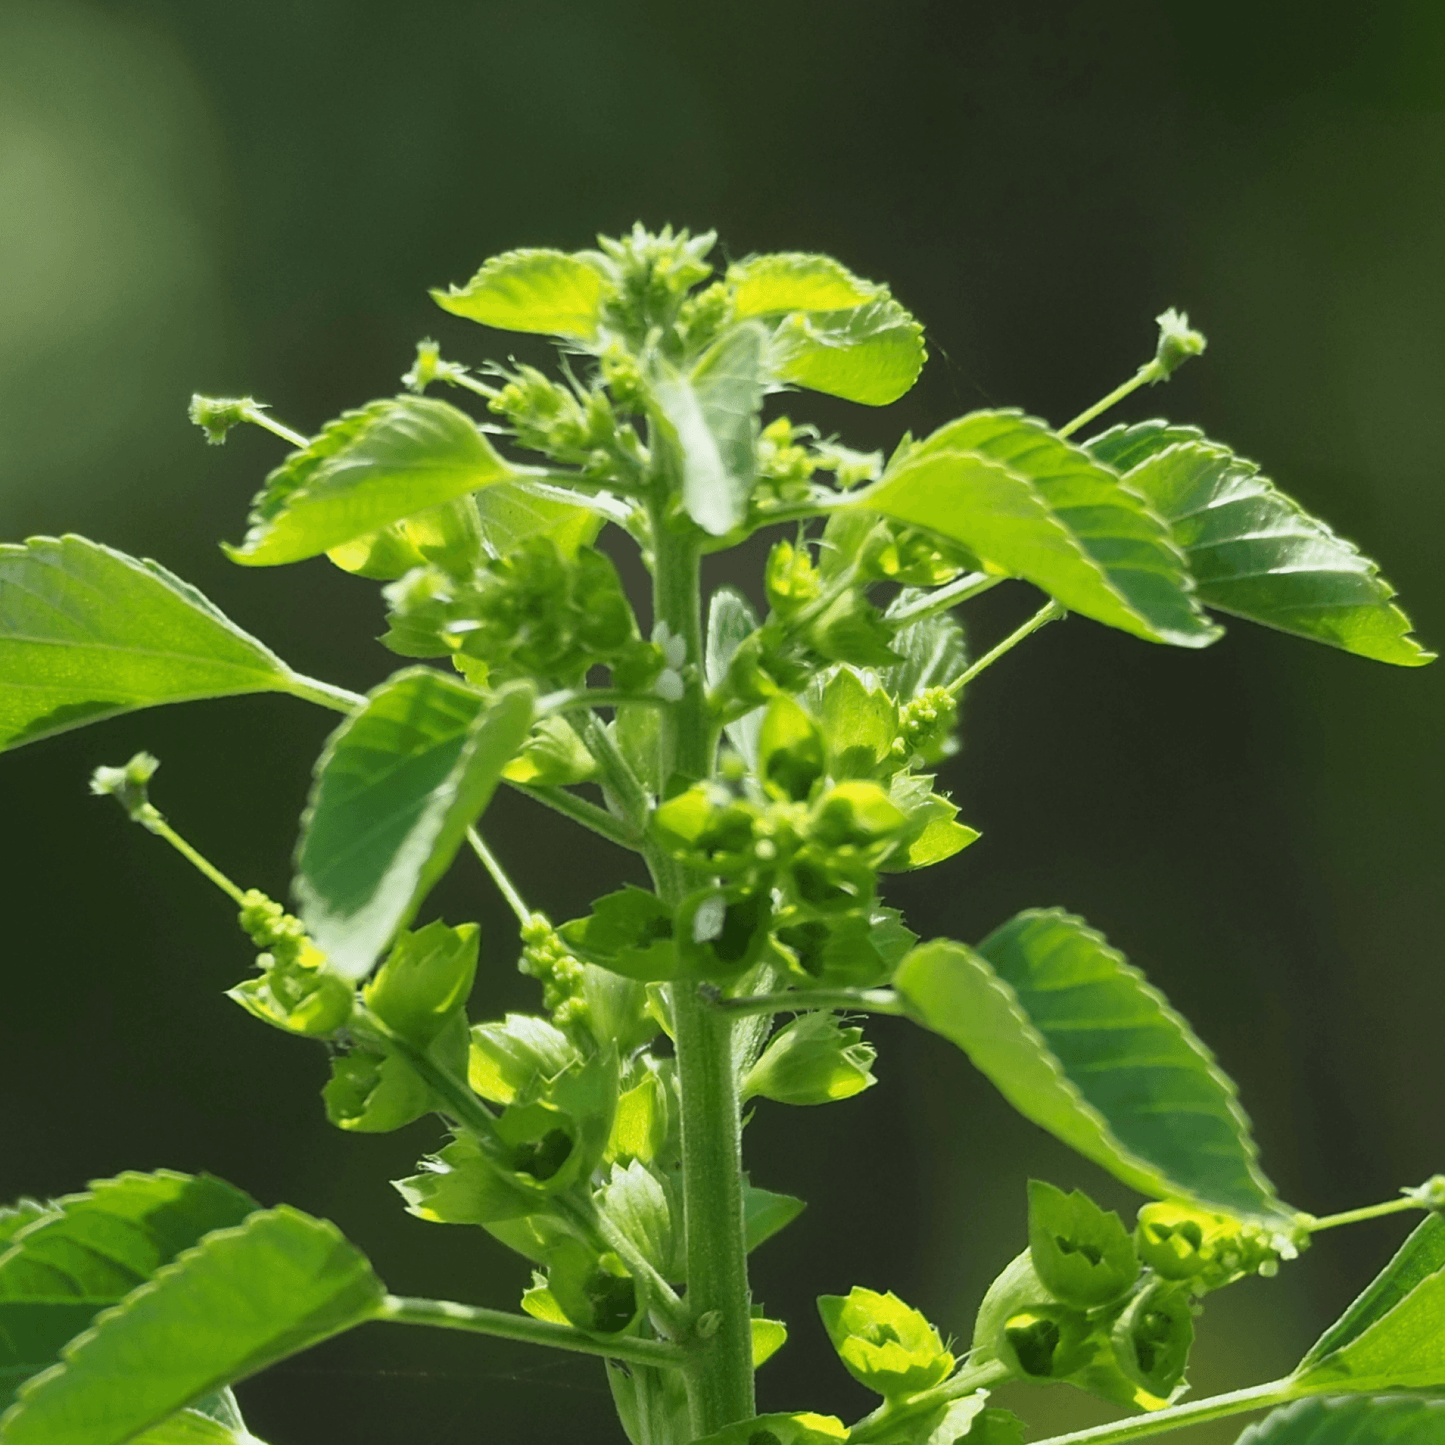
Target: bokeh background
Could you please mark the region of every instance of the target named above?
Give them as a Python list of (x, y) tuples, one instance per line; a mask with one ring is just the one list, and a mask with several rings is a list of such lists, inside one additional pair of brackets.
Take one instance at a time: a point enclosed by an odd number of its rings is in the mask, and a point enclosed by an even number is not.
[[(184, 419), (189, 392), (254, 393), (302, 430), (395, 386), (420, 335), (467, 362), (528, 347), (436, 313), (424, 288), (466, 278), (486, 255), (522, 244), (581, 247), (638, 219), (719, 230), (729, 253), (816, 248), (891, 286), (927, 324), (932, 359), (914, 393), (883, 413), (793, 397), (790, 410), (869, 448), (980, 405), (1017, 404), (1060, 423), (1148, 358), (1157, 311), (1181, 305), (1210, 336), (1209, 355), (1120, 413), (1194, 421), (1249, 456), (1383, 563), (1428, 642), (1445, 643), (1441, 405), (1445, 383), (1445, 6), (1423, 0), (1317, 7), (1185, 0), (662, 3), (280, 0), (4, 0), (0, 5), (0, 536), (79, 531), (174, 567), (302, 670), (362, 689), (386, 673), (376, 589), (317, 561), (271, 574), (230, 567), (214, 544), (240, 537), (248, 498), (283, 447), (255, 430), (210, 450)], [(1042, 632), (969, 693), (965, 749), (945, 779), (985, 840), (950, 864), (892, 889), (919, 931), (973, 939), (1027, 904), (1066, 904), (1106, 931), (1184, 1010), (1239, 1083), (1283, 1196), (1318, 1214), (1385, 1197), (1445, 1166), (1441, 904), (1445, 667), (1400, 672), (1239, 624), (1204, 655), (1158, 649), (1075, 619)], [(85, 788), (90, 769), (147, 746), (163, 759), (157, 802), (232, 875), (282, 895), (309, 767), (334, 719), (287, 698), (259, 698), (138, 714), (0, 758), (5, 865), (0, 877), (0, 1195), (61, 1193), (125, 1168), (206, 1169), (338, 1221), (394, 1289), (510, 1306), (526, 1271), (480, 1233), (410, 1220), (386, 1183), (439, 1141), (430, 1124), (380, 1138), (341, 1136), (320, 1115), (321, 1052), (256, 1025), (220, 996), (250, 962), (224, 899)], [(869, 1402), (830, 1357), (810, 1300), (858, 1283), (896, 1291), (963, 1338), (985, 1285), (1023, 1242), (1023, 1184), (1033, 1173), (1132, 1209), (1128, 1194), (1024, 1123), (943, 1042), (878, 1021), (880, 1087), (836, 1109), (762, 1109), (747, 1134), (755, 1181), (811, 1200), (805, 1219), (756, 1255), (756, 1294), (795, 1326), (793, 1341), (759, 1378), (764, 1406), (861, 1413)], [(270, 1441), (620, 1440), (597, 1363), (372, 1326), (241, 1387), (253, 1429)], [(1199, 1393), (1283, 1372), (1405, 1233), (1399, 1219), (1327, 1237), (1275, 1282), (1251, 1281), (1210, 1300), (1192, 1374)], [(504, 795), (485, 828), (534, 905), (568, 917), (629, 860)], [(482, 921), (487, 946), (476, 1011), (531, 1006), (509, 916), (477, 870), (459, 866), (433, 911)], [(1063, 1387), (1013, 1399), (1043, 1435), (1105, 1413)], [(981, 599), (968, 623), (985, 646), (1037, 604), (1021, 584)]]

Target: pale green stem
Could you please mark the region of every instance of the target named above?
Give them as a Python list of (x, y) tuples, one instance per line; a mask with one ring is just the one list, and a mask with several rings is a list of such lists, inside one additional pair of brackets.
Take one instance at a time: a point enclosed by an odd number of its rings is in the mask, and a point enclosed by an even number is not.
[(347, 715), (365, 705), (368, 700), (365, 696), (318, 680), (293, 674), (289, 680), (288, 689), (293, 695)]
[(645, 819), (650, 803), (647, 793), (597, 715), (588, 711), (580, 721), (568, 716), (567, 720), (589, 751), (601, 770), (603, 783), (617, 800), (627, 815), (627, 822), (639, 828)]
[(950, 695), (957, 698), (968, 684), (989, 667), (1033, 633), (1049, 623), (1066, 616), (1066, 609), (1056, 601), (1051, 601), (1001, 642), (968, 668), (945, 689)]
[(382, 1306), (380, 1321), (447, 1328), (622, 1360), (641, 1366), (683, 1369), (689, 1358), (682, 1347), (665, 1341), (626, 1337), (601, 1339), (570, 1327), (509, 1312), (446, 1301), (387, 1295)]
[(134, 819), (152, 833), (168, 842), (172, 847), (239, 906), (244, 900), (244, 891), (218, 869), (169, 825), (154, 806), (146, 802), (134, 815)]
[(874, 1440), (906, 1437), (911, 1433), (904, 1428), (911, 1422), (920, 1420), (946, 1403), (1005, 1381), (1012, 1376), (1008, 1366), (997, 1360), (975, 1366), (965, 1365), (958, 1373), (938, 1387), (915, 1396), (902, 1403), (886, 1403), (849, 1429), (848, 1445), (867, 1445)]
[(521, 924), (526, 925), (531, 919), (532, 913), (500, 863), (473, 826), (467, 830), (466, 839)]
[(270, 417), (261, 407), (253, 405), (245, 409), (246, 419), (292, 444), (296, 449), (305, 450), (310, 444), (310, 439)]
[(1315, 1233), (1340, 1226), (1362, 1222), (1399, 1213), (1429, 1208), (1421, 1200), (1407, 1196), (1373, 1205), (1322, 1217), (1303, 1215), (1297, 1216), (1298, 1222), (1311, 1233)]
[(866, 1012), (899, 1016), (907, 1012), (897, 993), (889, 989), (807, 989), (723, 999), (715, 986), (701, 985), (698, 992), (710, 1007), (735, 1017), (830, 1009), (850, 1009)]
[(1126, 1419), (1095, 1427), (1039, 1440), (1036, 1445), (1113, 1445), (1171, 1431), (1176, 1429), (1288, 1403), (1304, 1394), (1290, 1380), (1281, 1380)]
[(1118, 403), (1143, 386), (1167, 379), (1169, 372), (1155, 359), (1140, 367), (1134, 377), (1123, 383), (1110, 393), (1057, 430), (1057, 436), (1067, 437)]
[(509, 786), (515, 791), (538, 802), (607, 839), (634, 852), (641, 850), (641, 837), (635, 829), (605, 810), (559, 787), (541, 787), (508, 781)]
[(901, 608), (890, 608), (886, 614), (888, 620), (901, 627), (943, 611), (984, 592), (1008, 579), (999, 576), (982, 573), (969, 573), (926, 594)]

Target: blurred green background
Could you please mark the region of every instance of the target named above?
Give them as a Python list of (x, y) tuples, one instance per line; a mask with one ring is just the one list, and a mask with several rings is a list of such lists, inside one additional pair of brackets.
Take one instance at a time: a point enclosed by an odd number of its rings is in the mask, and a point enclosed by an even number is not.
[[(1209, 355), (1120, 413), (1192, 421), (1249, 456), (1383, 564), (1429, 644), (1445, 644), (1441, 406), (1445, 385), (1445, 9), (1435, 0), (1383, 0), (1331, 9), (1260, 3), (751, 0), (709, 8), (653, 0), (384, 3), (10, 0), (0, 3), (0, 536), (79, 531), (174, 567), (303, 671), (363, 689), (387, 671), (375, 588), (316, 562), (270, 574), (230, 567), (214, 543), (240, 537), (248, 498), (283, 448), (256, 430), (210, 451), (184, 417), (190, 391), (254, 393), (301, 430), (396, 386), (420, 335), (469, 363), (529, 346), (440, 315), (424, 294), (514, 245), (579, 247), (641, 219), (718, 230), (728, 251), (822, 249), (892, 288), (927, 324), (932, 359), (914, 393), (883, 413), (789, 397), (789, 411), (870, 448), (980, 405), (1019, 405), (1061, 423), (1148, 358), (1157, 311), (1180, 305), (1210, 337)], [(892, 889), (917, 930), (975, 939), (1023, 905), (1063, 903), (1106, 931), (1189, 1017), (1239, 1083), (1283, 1196), (1318, 1214), (1381, 1198), (1444, 1167), (1441, 729), (1445, 668), (1399, 672), (1239, 624), (1202, 656), (1149, 646), (1078, 619), (1046, 630), (969, 693), (965, 749), (945, 778), (984, 841), (955, 861)], [(154, 793), (163, 811), (234, 876), (282, 895), (309, 767), (334, 719), (288, 699), (260, 698), (139, 714), (0, 759), (5, 837), (0, 1195), (63, 1192), (124, 1168), (204, 1169), (338, 1220), (394, 1289), (511, 1306), (526, 1270), (480, 1234), (410, 1220), (386, 1183), (439, 1141), (429, 1124), (377, 1139), (332, 1132), (317, 1106), (325, 1058), (252, 1022), (220, 995), (250, 964), (227, 905), (165, 849), (85, 794), (89, 770), (148, 746), (165, 762)], [(836, 1109), (761, 1111), (747, 1133), (754, 1180), (810, 1199), (805, 1219), (756, 1255), (756, 1295), (794, 1325), (793, 1341), (759, 1376), (763, 1406), (861, 1413), (869, 1402), (829, 1355), (810, 1302), (816, 1293), (890, 1287), (964, 1338), (985, 1285), (1023, 1243), (1024, 1181), (1033, 1173), (1132, 1209), (1135, 1200), (1011, 1113), (950, 1047), (888, 1019), (875, 1024), (881, 1087)], [(370, 1327), (241, 1388), (253, 1429), (276, 1444), (619, 1438), (598, 1365), (497, 1344)], [(1210, 1299), (1192, 1372), (1197, 1394), (1283, 1372), (1405, 1233), (1399, 1220), (1323, 1238), (1299, 1265)], [(498, 798), (486, 831), (534, 904), (566, 918), (629, 863), (514, 797)], [(513, 970), (515, 927), (477, 870), (460, 865), (434, 902), (450, 921), (480, 917), (488, 943), (475, 1011), (534, 1006)], [(1105, 1413), (1065, 1387), (1013, 1400), (1044, 1434)], [(1036, 605), (1021, 584), (982, 598), (968, 624), (985, 646)]]

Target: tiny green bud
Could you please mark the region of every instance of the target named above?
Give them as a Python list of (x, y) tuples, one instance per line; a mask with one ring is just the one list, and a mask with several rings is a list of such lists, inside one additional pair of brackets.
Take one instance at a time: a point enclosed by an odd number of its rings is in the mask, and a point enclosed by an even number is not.
[(250, 397), (240, 398), (208, 397), (197, 393), (192, 396), (189, 408), (189, 419), (205, 431), (208, 443), (214, 445), (223, 444), (229, 431), (235, 426), (247, 421), (256, 421), (258, 413), (265, 407)]
[(1157, 373), (1150, 384), (1168, 379), (1183, 362), (1204, 353), (1207, 343), (1203, 334), (1189, 327), (1187, 314), (1170, 308), (1156, 318), (1160, 331), (1154, 366)]
[(937, 1387), (952, 1371), (956, 1360), (943, 1344), (937, 1330), (923, 1315), (892, 1295), (855, 1286), (847, 1297), (821, 1296), (817, 1304), (825, 1327), (844, 1366), (861, 1384), (891, 1400)]
[(1170, 1401), (1182, 1382), (1194, 1336), (1193, 1319), (1186, 1289), (1160, 1280), (1140, 1290), (1117, 1320), (1111, 1332), (1115, 1358), (1126, 1377), (1152, 1397), (1153, 1402), (1136, 1398), (1137, 1402), (1153, 1409)]
[(149, 753), (143, 751), (136, 754), (122, 767), (97, 767), (94, 771), (90, 783), (91, 794), (98, 796), (108, 795), (115, 797), (133, 821), (145, 824), (147, 810), (153, 811), (148, 798), (147, 785), (159, 766), (159, 760)]
[(1046, 1182), (1031, 1180), (1028, 1185), (1030, 1254), (1037, 1274), (1050, 1291), (1064, 1303), (1088, 1308), (1108, 1303), (1125, 1293), (1137, 1279), (1140, 1267), (1132, 1240), (1116, 1212), (1102, 1210), (1078, 1189), (1067, 1195)]
[(834, 1014), (814, 1012), (803, 1015), (777, 1032), (740, 1084), (741, 1098), (762, 1097), (781, 1103), (796, 1105), (818, 1105), (842, 1100), (858, 1094), (876, 1082), (871, 1070), (877, 1051), (863, 1040), (860, 1027), (842, 1027)]
[(1437, 1211), (1445, 1210), (1445, 1174), (1437, 1174), (1419, 1186), (1402, 1190), (1402, 1193), (1424, 1208)]
[(412, 392), (420, 394), (432, 383), (444, 375), (447, 364), (441, 361), (439, 343), (429, 339), (425, 339), (417, 343), (416, 357), (411, 369), (401, 377), (402, 383)]

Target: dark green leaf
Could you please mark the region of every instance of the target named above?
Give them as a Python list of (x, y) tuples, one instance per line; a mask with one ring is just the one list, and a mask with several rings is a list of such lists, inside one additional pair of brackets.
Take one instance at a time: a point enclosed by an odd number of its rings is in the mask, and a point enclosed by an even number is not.
[(55, 1207), (33, 1199), (23, 1198), (12, 1205), (0, 1209), (0, 1258), (4, 1253), (4, 1248), (15, 1234), (45, 1215), (52, 1212)]
[(489, 259), (465, 286), (431, 291), (432, 298), (446, 311), (498, 329), (563, 336), (585, 341), (596, 335), (599, 310), (606, 284), (600, 271), (579, 257), (552, 249), (515, 250)]
[(64, 1352), (62, 1363), (29, 1382), (0, 1426), (6, 1445), (119, 1445), (220, 1388), (376, 1315), (385, 1293), (366, 1261), (333, 1226), (286, 1207), (254, 1214), (243, 1225), (213, 1233), (132, 1294)]
[(236, 627), (198, 591), (153, 562), (139, 560), (71, 534), (59, 539), (35, 536), (25, 544), (0, 547), (0, 747), (14, 746), (125, 712), (164, 703), (269, 691), (298, 692), (303, 682), (265, 646)]
[(997, 568), (1034, 583), (1073, 611), (1150, 640), (1199, 648), (1220, 635), (1197, 605), (1186, 563), (1164, 523), (1138, 494), (1122, 485), (1116, 473), (1050, 431), (1044, 423), (1012, 411), (984, 411), (953, 421), (901, 456), (878, 483), (851, 495), (851, 503), (937, 532), (961, 544)]
[(1347, 1398), (1300, 1400), (1279, 1409), (1247, 1428), (1239, 1438), (1236, 1445), (1438, 1445), (1445, 1437), (1445, 1401), (1411, 1397)]
[(738, 319), (791, 312), (843, 311), (887, 293), (882, 287), (856, 277), (834, 259), (826, 255), (805, 253), (774, 253), (750, 257), (729, 267), (726, 278), (733, 290), (733, 315)]
[(959, 1045), (1020, 1112), (1139, 1191), (1155, 1197), (1178, 1198), (1284, 1227), (1291, 1216), (1257, 1166), (1257, 1152), (1233, 1084), (1163, 996), (1083, 921), (1059, 910), (1029, 910), (994, 932), (976, 951), (944, 939), (923, 945), (906, 957), (894, 981), (915, 1019)]
[(497, 454), (473, 421), (457, 408), (429, 397), (404, 396), (371, 403), (328, 424), (304, 449), (292, 453), (270, 476), (253, 502), (250, 528), (242, 545), (226, 549), (233, 560), (248, 565), (280, 565), (316, 556), (368, 535), (385, 526), (481, 488), (517, 478), (520, 473)]
[(365, 974), (450, 863), (465, 834), (490, 799), (506, 763), (520, 747), (531, 725), (533, 692), (527, 684), (513, 684), (486, 700), (466, 685), (428, 667), (397, 673), (369, 696), (366, 706), (334, 733), (319, 762), (298, 854), (296, 888), (309, 933), (340, 973), (356, 979)]
[(783, 319), (772, 339), (768, 357), (769, 369), (774, 379), (866, 405), (886, 405), (898, 399), (913, 386), (927, 357), (920, 324), (884, 291), (879, 297), (848, 309), (824, 312), (797, 312)]
[(529, 538), (540, 534), (551, 537), (565, 557), (574, 560), (580, 547), (592, 544), (605, 521), (623, 522), (628, 515), (625, 507), (614, 501), (588, 497), (543, 483), (505, 482), (484, 489), (475, 497), (485, 550), (495, 558), (507, 557)]
[(1200, 600), (1209, 607), (1367, 657), (1403, 666), (1418, 666), (1433, 659), (1410, 635), (1411, 621), (1390, 600), (1395, 594), (1371, 561), (1276, 488), (1254, 464), (1205, 439), (1199, 431), (1153, 422), (1111, 429), (1089, 444), (1090, 452), (1124, 473), (1124, 485), (1140, 493), (1170, 525), (1175, 542), (1186, 553)]
[(761, 366), (766, 334), (760, 323), (747, 323), (730, 331), (704, 354), (690, 374), (661, 377), (654, 387), (662, 416), (678, 449), (682, 475), (682, 501), (689, 516), (708, 533), (721, 536), (737, 527), (745, 516), (755, 474), (757, 416), (762, 396)]

